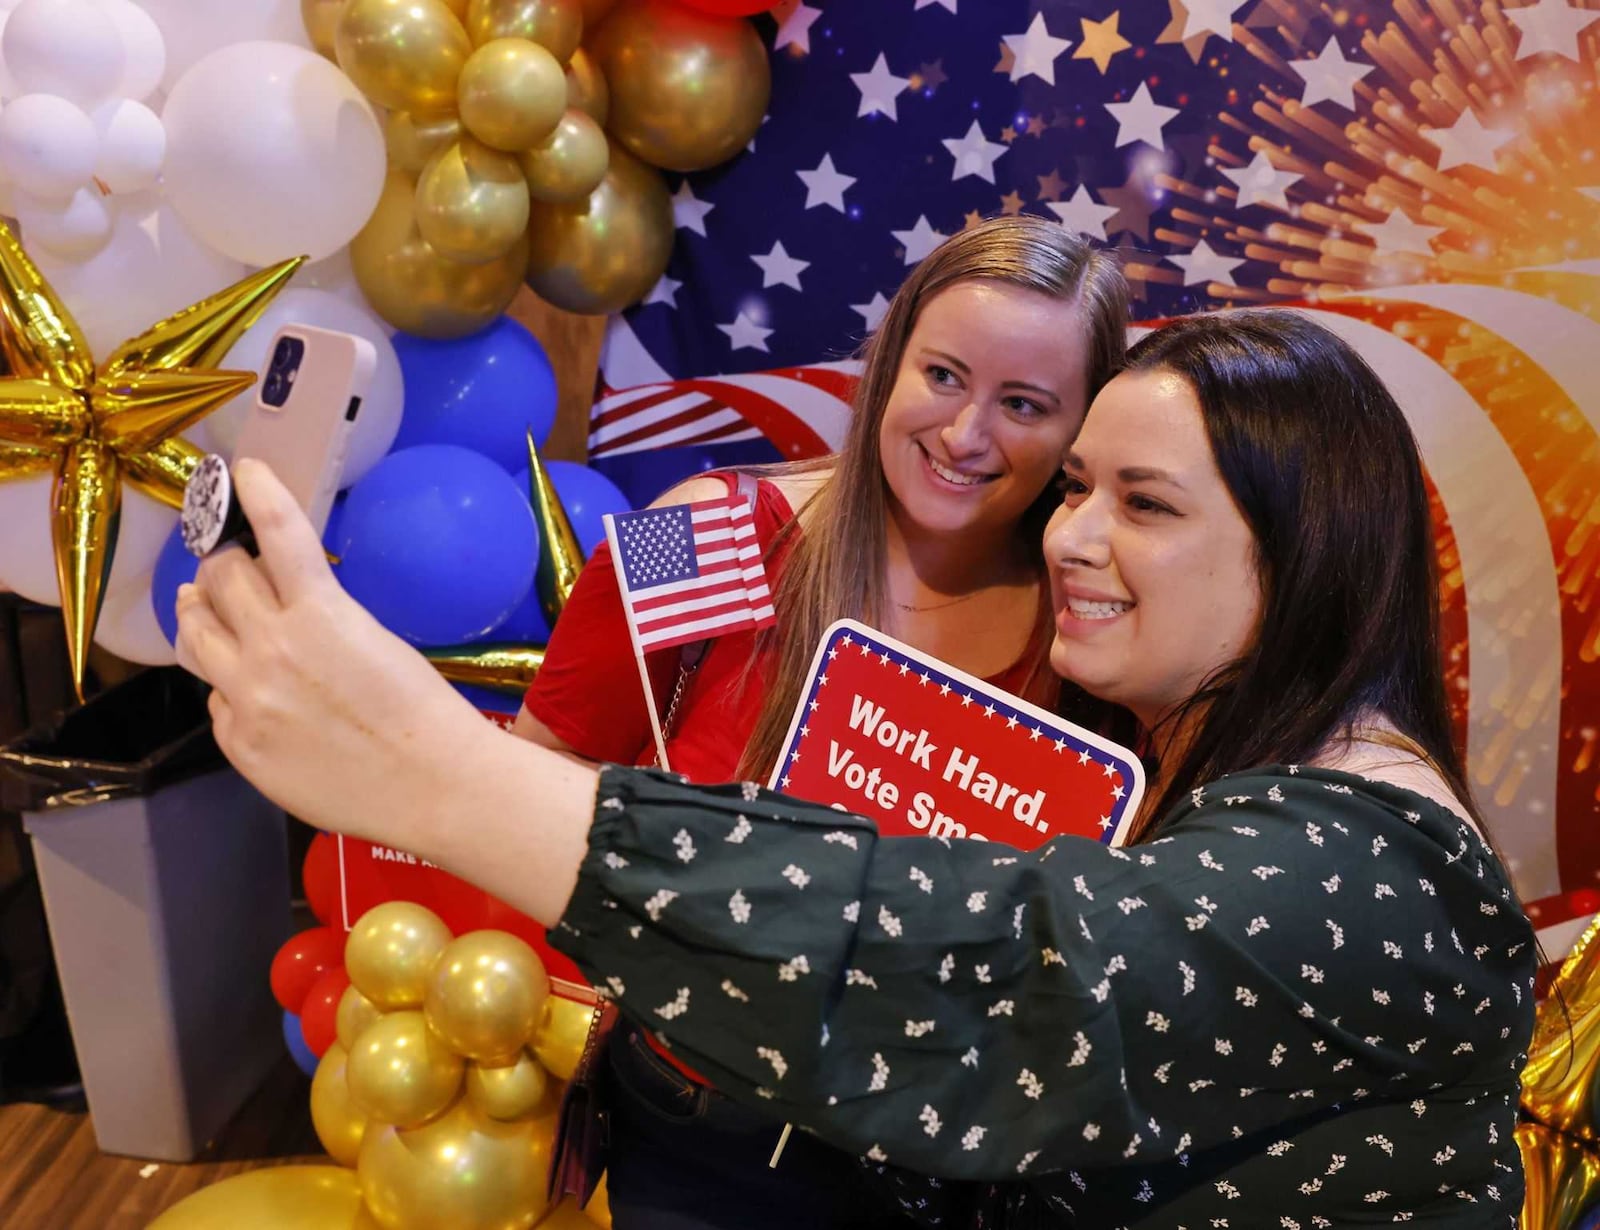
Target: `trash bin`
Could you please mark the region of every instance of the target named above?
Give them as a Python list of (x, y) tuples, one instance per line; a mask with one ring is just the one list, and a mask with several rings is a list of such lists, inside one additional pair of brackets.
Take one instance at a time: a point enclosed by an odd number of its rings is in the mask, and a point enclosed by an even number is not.
[(142, 672), (0, 749), (0, 807), (21, 812), (34, 849), (53, 947), (98, 1146), (104, 1151), (166, 1161), (191, 1161), (238, 1110), (282, 1054), (281, 1014), (271, 995), (268, 974), (273, 955), (291, 931), (285, 816), (226, 765), (211, 736), (205, 686), (175, 667)]

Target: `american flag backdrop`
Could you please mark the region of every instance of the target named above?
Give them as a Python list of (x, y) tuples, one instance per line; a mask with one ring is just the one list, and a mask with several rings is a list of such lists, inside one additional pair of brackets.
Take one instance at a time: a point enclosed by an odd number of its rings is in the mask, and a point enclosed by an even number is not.
[(1474, 787), (1553, 955), (1600, 905), (1600, 473), (1600, 195), (1599, 0), (1149, 0), (786, 0), (767, 21), (775, 76), (770, 114), (747, 153), (716, 171), (674, 180), (677, 243), (666, 277), (609, 330), (591, 439), (596, 457), (682, 444), (765, 438), (786, 456), (812, 455), (838, 442), (847, 413), (851, 354), (909, 267), (943, 237), (989, 214), (1026, 212), (1057, 220), (1121, 251), (1143, 321), (1226, 304), (1280, 303), (1308, 310), (1356, 344), (1396, 391), (1412, 420), (1433, 482), (1453, 693)]

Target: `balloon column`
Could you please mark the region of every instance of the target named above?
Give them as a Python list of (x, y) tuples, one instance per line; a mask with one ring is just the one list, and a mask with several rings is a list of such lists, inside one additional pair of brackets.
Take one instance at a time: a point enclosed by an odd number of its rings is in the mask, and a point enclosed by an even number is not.
[[(347, 936), (319, 927), (291, 940), (274, 964), (274, 992), (303, 993), (316, 1003), (316, 1026), (309, 1005), (299, 1019), (312, 1072), (311, 1114), (319, 1138), (335, 1162), (355, 1169), (356, 1202), (331, 1168), (319, 1168), (295, 1187), (308, 1221), (251, 1220), (255, 1226), (379, 1226), (391, 1230), (447, 1226), (465, 1230), (610, 1224), (601, 1194), (583, 1212), (549, 1205), (545, 1192), (562, 1082), (572, 1075), (587, 1039), (592, 1008), (552, 996), (542, 962), (529, 946), (503, 931), (474, 931), (455, 938), (435, 914), (416, 904), (392, 901), (368, 911)], [(155, 1221), (151, 1230), (233, 1222), (201, 1223), (195, 1210), (228, 1208), (230, 1186), (244, 1202), (251, 1175), (198, 1192)]]
[(687, 171), (711, 167), (735, 155), (757, 131), (771, 91), (766, 51), (753, 27), (737, 15), (768, 5), (679, 4), (674, 0), (625, 0), (621, 5), (580, 0), (303, 0), (307, 32), (370, 100), (385, 109), (389, 169), (376, 210), (350, 247), (356, 278), (371, 305), (391, 324), (422, 337), (460, 337), (482, 328), (504, 311), (523, 279), (559, 308), (588, 313), (612, 312), (640, 299), (658, 280), (670, 255), (673, 227), (670, 197), (656, 168)]
[(1523, 1076), (1522, 1109), (1526, 1120), (1517, 1130), (1527, 1176), (1527, 1189), (1521, 1223), (1523, 1230), (1590, 1230), (1600, 1216), (1600, 1084), (1595, 1083), (1600, 1070), (1600, 922), (1597, 918), (1575, 944), (1537, 1009), (1535, 1030)]

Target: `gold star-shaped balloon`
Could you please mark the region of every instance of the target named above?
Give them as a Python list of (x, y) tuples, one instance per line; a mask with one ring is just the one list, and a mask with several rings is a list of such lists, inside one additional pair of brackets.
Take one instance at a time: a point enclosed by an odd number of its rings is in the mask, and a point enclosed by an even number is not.
[(0, 480), (53, 471), (52, 540), (73, 678), (80, 700), (86, 662), (114, 554), (124, 481), (170, 506), (180, 507), (184, 486), (201, 454), (177, 436), (255, 382), (255, 373), (216, 370), (212, 367), (257, 318), (305, 258), (295, 258), (260, 271), (158, 323), (121, 345), (98, 367), (76, 322), (5, 224), (0, 221), (0, 350), (11, 374), (0, 380)]

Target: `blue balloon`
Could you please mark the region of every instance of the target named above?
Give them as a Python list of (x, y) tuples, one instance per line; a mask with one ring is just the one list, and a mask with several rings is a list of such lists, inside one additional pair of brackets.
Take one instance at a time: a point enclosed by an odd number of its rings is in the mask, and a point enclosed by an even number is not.
[(152, 574), (150, 588), (152, 604), (159, 627), (170, 643), (176, 644), (177, 628), (175, 605), (177, 591), (181, 584), (193, 582), (200, 562), (183, 543), (180, 525), (175, 525), (157, 558)]
[(299, 1017), (291, 1012), (285, 1011), (283, 1015), (283, 1036), (288, 1049), (297, 1067), (307, 1076), (315, 1076), (319, 1060), (306, 1043)]
[[(561, 461), (546, 461), (545, 468), (574, 530), (586, 559), (605, 538), (603, 515), (629, 511), (633, 508), (628, 498), (613, 482), (597, 471), (581, 464)], [(530, 473), (525, 465), (516, 476), (516, 483), (528, 499)]]
[(531, 429), (536, 443), (542, 446), (554, 422), (557, 403), (557, 382), (551, 365), (539, 341), (516, 320), (503, 316), (493, 324), (463, 339), (433, 340), (398, 333), (393, 339), (405, 385), (405, 411), (393, 450), (428, 444), (451, 444), (475, 450), (512, 472), (527, 465), (526, 433)]
[(550, 625), (544, 614), (535, 586), (508, 619), (495, 630), (488, 639), (525, 644), (545, 645), (548, 641), (551, 631)]
[(341, 560), (337, 573), (347, 592), (390, 630), (417, 645), (447, 645), (483, 638), (501, 625), (527, 596), (533, 583), (540, 543), (528, 496), (504, 469), (479, 453), (452, 445), (424, 445), (390, 453), (350, 489), (332, 550)]

